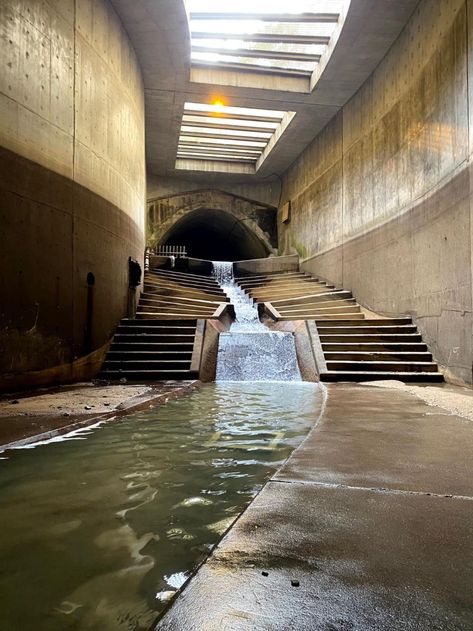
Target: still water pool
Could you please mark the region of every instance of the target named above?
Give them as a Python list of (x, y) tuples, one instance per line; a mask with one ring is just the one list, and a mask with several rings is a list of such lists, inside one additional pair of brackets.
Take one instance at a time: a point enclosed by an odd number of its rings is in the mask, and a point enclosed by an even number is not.
[(0, 631), (60, 631), (65, 630), (128, 631), (147, 630), (173, 594), (211, 550), (236, 517), (242, 512), (264, 483), (308, 433), (320, 411), (322, 394), (316, 385), (307, 383), (237, 383), (209, 384), (193, 394), (146, 412), (138, 413), (54, 443), (3, 453), (0, 465)]

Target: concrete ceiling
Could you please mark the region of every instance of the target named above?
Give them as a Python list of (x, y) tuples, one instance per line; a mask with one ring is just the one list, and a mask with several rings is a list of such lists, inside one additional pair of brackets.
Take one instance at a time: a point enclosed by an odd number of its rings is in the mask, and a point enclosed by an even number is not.
[[(208, 183), (239, 182), (255, 182), (268, 179), (273, 173), (282, 174), (312, 140), (371, 74), (397, 38), (418, 4), (420, 0), (352, 0), (343, 30), (336, 46), (312, 93), (303, 93), (251, 88), (217, 86), (190, 82), (190, 38), (187, 17), (183, 0), (111, 0), (125, 27), (136, 51), (142, 70), (145, 90), (146, 118), (147, 166), (150, 174), (168, 177), (178, 176)], [(227, 105), (242, 107), (296, 111), (296, 116), (257, 174), (202, 173), (174, 169), (183, 109), (185, 101), (210, 102), (216, 97), (222, 98)]]

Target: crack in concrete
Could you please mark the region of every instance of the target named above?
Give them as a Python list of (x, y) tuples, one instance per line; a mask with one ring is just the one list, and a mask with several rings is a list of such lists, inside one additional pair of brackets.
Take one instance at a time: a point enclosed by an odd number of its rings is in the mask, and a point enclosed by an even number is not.
[(365, 487), (349, 485), (330, 483), (312, 481), (276, 479), (273, 478), (268, 481), (271, 483), (294, 484), (299, 485), (312, 485), (330, 489), (339, 489), (359, 491), (364, 491), (380, 493), (390, 495), (399, 495), (431, 497), (438, 498), (473, 501), (473, 497), (453, 494), (439, 494), (434, 492), (405, 490), (401, 489), (392, 489), (384, 487)]

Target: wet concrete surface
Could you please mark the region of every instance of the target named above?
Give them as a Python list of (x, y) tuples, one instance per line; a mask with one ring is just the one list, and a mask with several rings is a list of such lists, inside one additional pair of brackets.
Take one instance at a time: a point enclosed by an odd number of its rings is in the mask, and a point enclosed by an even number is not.
[(284, 630), (365, 631), (378, 630), (454, 631), (473, 630), (473, 483), (470, 470), (473, 459), (473, 423), (432, 406), (405, 392), (352, 384), (330, 384), (326, 408), (317, 426), (248, 508), (156, 626), (158, 631), (233, 631)]
[(49, 438), (92, 424), (99, 420), (115, 417), (159, 404), (188, 392), (197, 386), (196, 382), (188, 381), (169, 381), (145, 385), (141, 384), (123, 384), (83, 383), (70, 386), (39, 390), (15, 395), (5, 395), (0, 398), (0, 448), (4, 449), (19, 443), (26, 443)]

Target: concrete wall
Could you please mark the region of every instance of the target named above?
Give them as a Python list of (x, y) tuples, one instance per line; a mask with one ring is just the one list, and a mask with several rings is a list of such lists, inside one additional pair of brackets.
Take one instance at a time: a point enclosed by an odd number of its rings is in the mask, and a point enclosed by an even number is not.
[(210, 175), (199, 179), (192, 179), (164, 177), (158, 177), (149, 173), (147, 184), (147, 199), (150, 200), (159, 197), (167, 196), (210, 187), (236, 195), (277, 207), (279, 201), (281, 190), (281, 182), (277, 179), (254, 184), (248, 183), (234, 183), (226, 182), (220, 178), (214, 178)]
[(87, 273), (95, 274), (91, 349), (103, 346), (126, 311), (128, 257), (142, 258), (144, 245), (144, 212), (145, 190), (143, 89), (139, 67), (123, 27), (107, 0), (3, 0), (0, 4), (0, 250), (2, 272), (0, 282), (0, 374), (39, 370), (70, 362), (86, 352)]
[(372, 76), (298, 159), (285, 175), (282, 201), (291, 200), (291, 221), (285, 224), (279, 223), (280, 247), (286, 253), (297, 251), (302, 256), (304, 268), (354, 292), (360, 303), (372, 310), (389, 315), (412, 314), (439, 363), (447, 368), (450, 378), (472, 382), (472, 240), (471, 172), (473, 143), (473, 0), (423, 0), (402, 35)]

